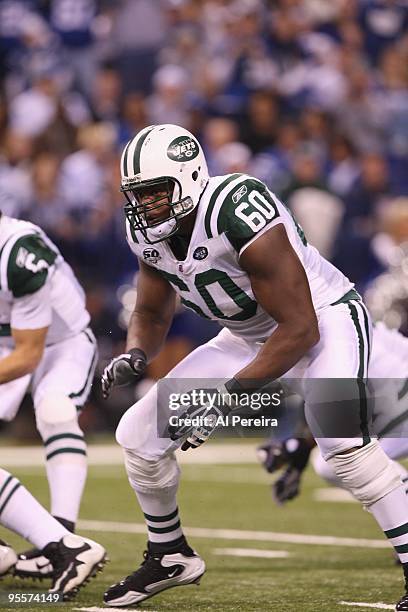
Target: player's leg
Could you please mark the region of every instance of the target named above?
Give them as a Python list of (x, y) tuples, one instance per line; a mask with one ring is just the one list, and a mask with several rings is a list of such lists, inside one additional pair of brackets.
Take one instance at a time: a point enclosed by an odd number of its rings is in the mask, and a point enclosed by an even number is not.
[[(30, 383), (31, 375), (28, 374), (24, 376), (1, 385), (0, 419), (0, 421), (12, 421), (15, 417), (26, 393), (27, 393)], [(0, 346), (0, 359), (4, 358), (12, 352), (9, 348)]]
[[(75, 337), (46, 349), (43, 359), (33, 376), (32, 388), (37, 428), (43, 441), (45, 451), (47, 476), (49, 484), (51, 505), (50, 513), (70, 531), (74, 531), (87, 474), (86, 444), (83, 433), (78, 423), (78, 408), (82, 406), (89, 394), (96, 362), (96, 343), (91, 332), (87, 330)], [(41, 550), (36, 548), (20, 553), (15, 573), (22, 577), (50, 577), (52, 569), (44, 560)]]
[[(324, 460), (317, 448), (312, 451), (311, 460), (315, 473), (330, 484), (334, 486), (343, 487), (341, 480), (336, 475), (330, 463)], [(404, 466), (396, 461), (394, 461), (396, 469), (399, 471), (402, 481), (406, 483), (408, 480), (408, 471)], [(381, 439), (380, 445), (389, 457), (392, 458), (388, 451), (388, 445), (384, 446)]]
[[(161, 397), (156, 384), (146, 395), (125, 413), (117, 429), (117, 440), (124, 449), (126, 467), (130, 484), (134, 490), (145, 517), (148, 539), (147, 559), (142, 567), (120, 583), (111, 587), (105, 594), (105, 603), (112, 606), (131, 605), (167, 588), (198, 581), (205, 569), (205, 563), (189, 546), (183, 533), (177, 505), (177, 492), (179, 481), (179, 471), (174, 452), (180, 444), (158, 436), (158, 413), (161, 409)], [(195, 350), (174, 368), (167, 377), (177, 386), (177, 379), (197, 378), (206, 378), (213, 379), (229, 378), (253, 358), (259, 347), (251, 347), (224, 330), (217, 338)]]
[(79, 413), (90, 392), (97, 358), (96, 340), (89, 329), (75, 337), (46, 349), (44, 358), (33, 378), (33, 394), (37, 427), (43, 441), (45, 450), (47, 476), (50, 490), (51, 514), (59, 519), (70, 531), (74, 530), (87, 473), (86, 444), (83, 433), (78, 422)]
[[(97, 543), (72, 534), (59, 522), (50, 515), (19, 481), (15, 476), (0, 468), (0, 523), (4, 526), (31, 542), (37, 548), (43, 550), (44, 559), (48, 563), (52, 562), (54, 569), (54, 578), (53, 585), (51, 590), (63, 592), (67, 598), (75, 594), (80, 587), (103, 566), (106, 558), (105, 550)], [(12, 569), (17, 559), (10, 551), (0, 547), (0, 567), (3, 571)]]
[[(362, 303), (353, 301), (326, 309), (319, 318), (321, 337), (319, 344), (312, 350), (312, 359), (307, 372), (306, 416), (310, 428), (314, 435), (324, 459), (329, 462), (342, 486), (351, 492), (373, 515), (396, 551), (403, 566), (406, 578), (408, 578), (408, 501), (399, 472), (394, 463), (385, 453), (377, 440), (370, 440), (368, 433), (366, 420), (367, 400), (365, 384), (368, 368), (370, 336), (368, 314)], [(336, 378), (348, 379), (346, 393), (352, 392), (353, 380), (359, 403), (356, 413), (348, 413), (347, 419), (359, 424), (360, 430), (335, 438), (336, 431), (327, 432), (327, 421), (323, 433), (317, 424), (322, 415), (323, 402), (315, 401), (316, 383), (315, 378), (328, 380)], [(404, 598), (398, 605), (397, 610), (408, 610), (408, 598)], [(352, 403), (344, 402), (338, 405), (347, 412)], [(330, 435), (334, 437), (322, 437)]]

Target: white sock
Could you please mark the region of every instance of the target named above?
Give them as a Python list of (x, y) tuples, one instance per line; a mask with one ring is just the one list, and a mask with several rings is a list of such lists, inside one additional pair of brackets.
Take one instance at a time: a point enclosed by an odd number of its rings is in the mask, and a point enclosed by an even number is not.
[(0, 469), (0, 521), (3, 526), (10, 529), (29, 541), (36, 547), (40, 549), (44, 548), (50, 542), (58, 541), (70, 532), (50, 515), (16, 478), (4, 470)]
[(49, 485), (51, 502), (51, 515), (62, 518), (75, 523), (78, 517), (80, 504), (87, 474), (87, 459), (85, 455), (79, 454), (76, 455), (67, 453), (57, 455), (46, 461), (46, 468)]
[(408, 563), (408, 501), (406, 491), (406, 485), (401, 485), (373, 504), (368, 508), (375, 518), (397, 553), (401, 563)]
[(159, 491), (153, 495), (136, 491), (137, 498), (144, 514), (148, 532), (149, 541), (156, 543), (170, 543), (178, 539), (183, 536), (183, 532), (180, 523), (175, 492), (167, 492)]

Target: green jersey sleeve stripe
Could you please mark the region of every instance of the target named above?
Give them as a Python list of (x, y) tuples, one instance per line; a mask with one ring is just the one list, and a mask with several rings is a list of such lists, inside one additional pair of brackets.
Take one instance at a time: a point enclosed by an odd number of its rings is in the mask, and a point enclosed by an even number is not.
[(20, 238), (34, 235), (34, 231), (29, 231), (25, 230), (18, 232), (15, 234), (10, 236), (4, 245), (0, 253), (0, 286), (3, 291), (9, 291), (8, 276), (8, 271), (10, 255), (14, 245)]
[(41, 235), (36, 233), (32, 233), (18, 238), (14, 243), (10, 251), (7, 268), (7, 279), (9, 288), (15, 298), (23, 297), (34, 293), (44, 286), (47, 280), (50, 267), (54, 265), (58, 253), (53, 250), (44, 241)]
[(212, 238), (213, 234), (211, 228), (211, 216), (217, 200), (220, 194), (230, 183), (238, 178), (243, 175), (237, 173), (230, 176), (226, 179), (220, 183), (220, 184), (215, 190), (210, 198), (207, 210), (205, 216), (205, 230), (208, 238)]

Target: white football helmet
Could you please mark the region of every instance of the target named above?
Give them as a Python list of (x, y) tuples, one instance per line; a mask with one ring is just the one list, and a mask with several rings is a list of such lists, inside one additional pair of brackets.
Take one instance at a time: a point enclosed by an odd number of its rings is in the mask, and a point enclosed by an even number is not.
[(196, 208), (209, 178), (206, 160), (200, 145), (194, 136), (187, 130), (177, 125), (165, 124), (148, 126), (141, 131), (125, 146), (121, 159), (121, 190), (125, 195), (128, 202), (125, 206), (125, 213), (130, 224), (142, 233), (146, 241), (151, 244), (165, 240), (177, 232), (180, 226), (180, 220)]

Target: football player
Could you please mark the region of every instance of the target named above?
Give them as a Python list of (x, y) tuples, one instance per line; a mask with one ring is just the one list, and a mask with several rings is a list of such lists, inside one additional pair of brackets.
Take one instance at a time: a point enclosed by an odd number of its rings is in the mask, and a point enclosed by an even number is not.
[[(290, 372), (295, 379), (297, 366), (302, 366), (307, 417), (321, 452), (348, 490), (369, 509), (396, 548), (408, 577), (408, 503), (398, 470), (375, 440), (371, 440), (367, 432), (365, 383), (368, 368), (371, 325), (367, 310), (351, 282), (309, 245), (300, 226), (274, 194), (258, 179), (240, 173), (210, 178), (201, 145), (191, 133), (175, 125), (159, 125), (146, 127), (127, 144), (121, 158), (122, 190), (126, 198), (127, 236), (131, 248), (140, 260), (136, 305), (129, 324), (126, 353), (114, 358), (103, 372), (102, 385), (106, 397), (114, 386), (137, 380), (162, 346), (175, 310), (175, 298), (178, 293), (183, 304), (203, 317), (216, 320), (224, 327), (217, 337), (189, 354), (164, 379), (177, 391), (181, 380), (200, 376), (203, 362), (207, 377), (228, 382), (215, 386), (226, 402), (209, 410), (208, 393), (204, 393), (202, 407), (192, 403), (181, 416), (227, 415), (236, 396)], [(146, 519), (148, 545), (143, 566), (106, 591), (104, 599), (109, 606), (132, 605), (168, 588), (199, 581), (206, 568), (203, 560), (188, 544), (181, 527), (176, 498), (179, 472), (174, 452), (177, 448), (197, 447), (207, 439), (212, 427), (176, 427), (167, 438), (160, 427), (170, 406), (157, 384), (123, 415), (117, 430), (117, 440), (124, 449), (127, 474)], [(344, 398), (354, 410), (347, 436), (323, 437), (320, 428), (321, 389), (314, 382), (315, 378), (326, 381), (347, 380)], [(408, 595), (403, 595), (397, 610), (408, 610)]]
[[(88, 580), (96, 575), (103, 567), (106, 561), (106, 553), (103, 547), (94, 541), (72, 534), (63, 525), (50, 515), (18, 480), (18, 479), (3, 469), (0, 469), (0, 523), (31, 542), (36, 548), (43, 551), (43, 555), (54, 568), (50, 593), (57, 592), (62, 593), (64, 599), (71, 599)], [(0, 539), (0, 577), (10, 572), (15, 573), (15, 567), (18, 560), (15, 551)]]
[[(84, 404), (90, 391), (97, 358), (97, 348), (95, 338), (89, 326), (90, 316), (85, 307), (84, 294), (72, 271), (55, 246), (40, 228), (30, 223), (5, 216), (0, 214), (0, 419), (7, 421), (14, 419), (25, 393), (30, 392), (33, 400), (37, 428), (43, 441), (51, 502), (51, 514), (70, 531), (74, 531), (87, 472), (86, 445), (83, 433), (78, 424), (78, 412)], [(52, 575), (52, 567), (40, 550), (34, 549), (21, 555), (14, 572), (21, 577), (46, 577)]]
[[(393, 461), (408, 457), (408, 339), (396, 330), (390, 330), (382, 323), (377, 323), (373, 329), (372, 353), (369, 366), (370, 383), (379, 399), (375, 404), (374, 413), (375, 428), (381, 447)], [(297, 496), (299, 492), (302, 473), (309, 461), (309, 457), (314, 446), (313, 438), (304, 430), (299, 438), (296, 433), (282, 442), (272, 438), (258, 449), (258, 458), (268, 472), (272, 473), (286, 465), (285, 471), (273, 485), (273, 494), (277, 503), (281, 504)], [(342, 482), (318, 452), (313, 452), (311, 456), (312, 464), (317, 474), (333, 485), (343, 486)], [(403, 482), (408, 482), (408, 472), (404, 466), (397, 462), (396, 467), (400, 472)], [(297, 426), (300, 431), (305, 428), (300, 421)]]

